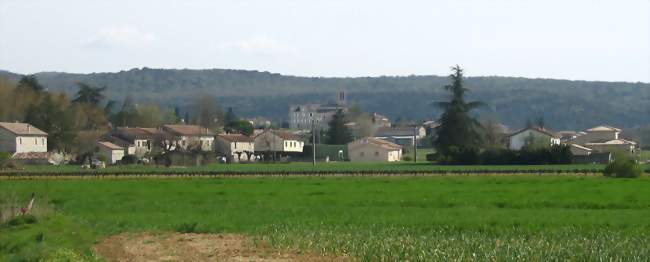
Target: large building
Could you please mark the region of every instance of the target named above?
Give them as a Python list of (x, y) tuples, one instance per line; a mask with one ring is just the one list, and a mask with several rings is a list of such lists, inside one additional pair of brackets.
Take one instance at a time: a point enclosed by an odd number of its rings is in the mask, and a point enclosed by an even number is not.
[(289, 109), (289, 128), (299, 130), (307, 130), (312, 128), (312, 123), (316, 129), (327, 129), (330, 121), (335, 113), (340, 110), (347, 111), (345, 92), (339, 92), (335, 103), (321, 104), (312, 104), (292, 105)]

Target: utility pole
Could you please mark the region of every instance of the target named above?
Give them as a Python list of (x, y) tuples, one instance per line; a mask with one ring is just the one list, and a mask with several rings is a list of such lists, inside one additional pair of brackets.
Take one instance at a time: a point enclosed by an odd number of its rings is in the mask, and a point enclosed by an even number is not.
[(316, 164), (316, 144), (315, 125), (315, 120), (313, 116), (313, 113), (310, 113), (312, 125), (311, 132), (312, 130), (312, 163), (314, 167)]
[(416, 140), (417, 132), (417, 126), (418, 125), (414, 126), (413, 135), (413, 143), (414, 159), (414, 163), (417, 163), (417, 144)]

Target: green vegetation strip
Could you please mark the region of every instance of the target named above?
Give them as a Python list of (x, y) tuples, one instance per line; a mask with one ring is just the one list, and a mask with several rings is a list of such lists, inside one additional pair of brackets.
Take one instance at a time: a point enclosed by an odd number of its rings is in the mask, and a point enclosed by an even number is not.
[(36, 222), (0, 227), (0, 261), (50, 259), (54, 256), (74, 256), (92, 260), (91, 246), (104, 237), (124, 232), (221, 232), (245, 234), (266, 240), (274, 246), (330, 254), (346, 254), (364, 261), (480, 260), (511, 261), (643, 261), (650, 256), (650, 176), (634, 179), (612, 179), (600, 176), (523, 176), (430, 176), (370, 177), (277, 177), (175, 179), (63, 180), (8, 180), (0, 183), (0, 202), (16, 197), (18, 203), (26, 203), (31, 191), (37, 194), (36, 207), (51, 210), (38, 216)]
[[(605, 165), (587, 164), (561, 165), (493, 165), (471, 166), (456, 166), (436, 165), (429, 163), (318, 163), (315, 167), (308, 163), (289, 163), (267, 164), (257, 163), (259, 164), (216, 164), (204, 166), (180, 167), (147, 166), (139, 165), (113, 166), (103, 169), (82, 169), (78, 166), (71, 165), (59, 166), (27, 166), (24, 170), (14, 171), (8, 170), (0, 172), (0, 177), (51, 176), (57, 176), (122, 175), (136, 175), (140, 176), (151, 175), (177, 175), (200, 176), (231, 175), (324, 175), (339, 174), (358, 175), (415, 174), (487, 174), (502, 173), (506, 174), (523, 173), (575, 173), (586, 174), (601, 173)], [(644, 169), (650, 174), (650, 166), (646, 165)]]

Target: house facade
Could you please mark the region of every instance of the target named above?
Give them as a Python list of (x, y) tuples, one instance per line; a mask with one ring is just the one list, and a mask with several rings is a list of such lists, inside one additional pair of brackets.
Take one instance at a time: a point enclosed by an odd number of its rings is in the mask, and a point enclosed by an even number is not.
[(275, 152), (296, 153), (303, 152), (304, 142), (302, 141), (300, 136), (284, 131), (266, 130), (260, 134), (255, 137), (254, 142), (254, 147), (256, 152), (263, 152), (268, 151)]
[(348, 143), (348, 156), (351, 162), (391, 162), (400, 161), (402, 157), (402, 146), (381, 139), (368, 137), (366, 138), (362, 138)]
[(246, 161), (254, 161), (253, 153), (255, 152), (255, 142), (253, 138), (240, 134), (221, 134), (216, 137), (216, 150), (220, 153), (226, 155), (227, 158), (235, 162)]
[(336, 112), (340, 110), (347, 111), (345, 92), (339, 92), (335, 103), (321, 104), (311, 104), (293, 105), (289, 107), (289, 128), (297, 130), (308, 130), (312, 128), (312, 123), (316, 129), (328, 129), (328, 124)]
[(373, 137), (391, 142), (400, 145), (404, 147), (411, 146), (415, 145), (418, 141), (426, 136), (426, 129), (422, 126), (406, 126), (404, 127), (379, 127), (376, 131)]
[(98, 154), (103, 156), (105, 157), (107, 162), (111, 164), (115, 164), (118, 161), (122, 160), (122, 159), (125, 155), (125, 149), (122, 147), (110, 142), (106, 141), (100, 141), (102, 142), (97, 142), (97, 146), (99, 150)]
[(196, 125), (163, 125), (160, 130), (166, 134), (169, 140), (174, 140), (169, 142), (183, 149), (189, 149), (194, 147), (198, 148), (202, 151), (206, 151), (206, 152), (214, 150), (215, 146), (214, 144), (215, 134), (207, 128)]
[(155, 142), (161, 132), (155, 128), (127, 127), (119, 127), (110, 133), (108, 141), (125, 148), (125, 153), (128, 155), (135, 155), (142, 158), (146, 153), (150, 152), (155, 145)]
[(509, 149), (514, 150), (520, 150), (531, 141), (543, 141), (544, 143), (548, 143), (548, 145), (559, 145), (561, 141), (561, 137), (557, 134), (547, 129), (535, 127), (531, 127), (523, 129), (508, 136), (508, 144)]
[(578, 133), (578, 135), (569, 142), (591, 149), (593, 152), (604, 153), (611, 153), (617, 151), (631, 153), (635, 153), (637, 148), (637, 143), (633, 141), (627, 140), (620, 137), (621, 129), (611, 126), (603, 125), (588, 129), (583, 132)]
[(18, 123), (0, 122), (0, 151), (13, 153), (47, 152), (47, 133), (27, 123)]

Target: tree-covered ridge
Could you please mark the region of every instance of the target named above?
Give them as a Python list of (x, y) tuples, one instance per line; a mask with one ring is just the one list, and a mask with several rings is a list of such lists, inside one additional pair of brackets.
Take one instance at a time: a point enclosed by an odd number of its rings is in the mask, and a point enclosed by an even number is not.
[[(63, 91), (72, 96), (77, 89), (76, 82), (82, 82), (94, 86), (107, 86), (105, 93), (107, 99), (121, 101), (129, 94), (138, 103), (156, 103), (170, 107), (187, 108), (196, 95), (209, 94), (217, 97), (223, 106), (236, 108), (241, 117), (262, 116), (279, 120), (286, 119), (289, 104), (333, 101), (338, 90), (347, 90), (350, 103), (359, 105), (366, 111), (376, 111), (392, 118), (415, 119), (437, 119), (441, 111), (431, 106), (431, 100), (445, 100), (448, 95), (438, 87), (447, 85), (447, 78), (438, 76), (364, 77), (348, 78), (298, 77), (255, 71), (212, 69), (207, 70), (171, 69), (154, 69), (144, 68), (111, 73), (74, 74), (50, 72), (35, 74), (39, 81), (45, 87), (53, 91)], [(629, 127), (642, 126), (650, 122), (650, 83), (638, 83), (578, 81), (508, 77), (467, 77), (465, 85), (473, 90), (467, 95), (469, 100), (481, 100), (487, 105), (477, 110), (477, 114), (495, 118), (512, 127), (524, 127), (526, 119), (543, 117), (551, 129), (581, 129), (601, 124)], [(17, 82), (20, 75), (0, 71), (0, 76), (4, 75)]]

